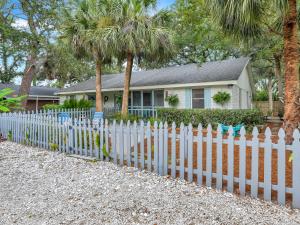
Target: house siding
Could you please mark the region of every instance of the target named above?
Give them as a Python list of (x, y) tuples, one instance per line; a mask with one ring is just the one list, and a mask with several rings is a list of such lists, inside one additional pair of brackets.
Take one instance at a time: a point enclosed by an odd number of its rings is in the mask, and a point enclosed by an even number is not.
[(210, 109), (211, 107), (211, 99), (212, 101), (211, 96), (212, 98), (211, 93), (211, 88), (205, 88), (204, 91), (204, 101), (205, 109)]

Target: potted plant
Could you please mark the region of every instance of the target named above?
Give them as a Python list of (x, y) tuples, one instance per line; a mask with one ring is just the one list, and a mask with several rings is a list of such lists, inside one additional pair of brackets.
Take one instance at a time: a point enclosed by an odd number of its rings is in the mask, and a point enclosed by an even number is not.
[(224, 92), (220, 91), (213, 96), (214, 103), (215, 101), (218, 105), (219, 104), (223, 107), (225, 103), (229, 102), (231, 98), (230, 94), (228, 92)]

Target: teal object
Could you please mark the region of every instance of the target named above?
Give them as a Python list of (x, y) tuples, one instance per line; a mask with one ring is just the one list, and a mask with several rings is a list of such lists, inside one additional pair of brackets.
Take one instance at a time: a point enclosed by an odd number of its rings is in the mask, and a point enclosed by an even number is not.
[[(237, 137), (238, 136), (241, 129), (244, 125), (243, 124), (239, 124), (233, 127), (234, 134), (233, 132), (234, 137)], [(224, 134), (228, 133), (229, 127), (231, 126), (227, 126), (223, 124), (221, 124), (222, 132)]]

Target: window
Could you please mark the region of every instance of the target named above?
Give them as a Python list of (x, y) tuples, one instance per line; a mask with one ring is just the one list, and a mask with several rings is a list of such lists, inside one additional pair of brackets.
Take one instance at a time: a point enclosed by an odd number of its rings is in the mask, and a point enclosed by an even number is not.
[(192, 108), (204, 108), (204, 89), (193, 89), (192, 92)]
[(93, 107), (95, 107), (96, 103), (96, 95), (88, 95), (88, 100), (92, 102)]
[(154, 106), (164, 106), (164, 91), (162, 90), (156, 90), (158, 91), (154, 91)]
[(143, 91), (143, 106), (147, 107), (152, 106), (152, 92), (150, 91)]
[(141, 92), (139, 91), (133, 91), (133, 106), (141, 106)]

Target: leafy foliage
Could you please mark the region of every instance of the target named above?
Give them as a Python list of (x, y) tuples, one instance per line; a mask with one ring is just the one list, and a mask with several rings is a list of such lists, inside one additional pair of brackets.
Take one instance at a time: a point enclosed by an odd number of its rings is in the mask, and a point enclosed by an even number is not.
[(227, 92), (218, 91), (220, 92), (216, 93), (213, 97), (213, 99), (217, 104), (221, 104), (222, 106), (226, 103), (229, 102), (231, 97), (229, 93)]
[(120, 113), (116, 113), (112, 116), (108, 118), (111, 120), (117, 120), (115, 121), (120, 122), (122, 120), (124, 122), (131, 121), (129, 122), (139, 121), (141, 118), (140, 117), (136, 115), (128, 114), (125, 116)]
[(158, 109), (158, 118), (162, 121), (166, 121), (169, 125), (174, 121), (178, 127), (182, 121), (187, 126), (190, 122), (196, 128), (200, 122), (203, 126), (207, 126), (210, 122), (216, 129), (217, 124), (220, 123), (228, 125), (232, 125), (243, 124), (249, 129), (256, 125), (261, 125), (263, 122), (263, 114), (259, 110), (253, 109), (236, 110), (218, 109)]
[(91, 108), (93, 105), (94, 104), (90, 101), (82, 98), (78, 101), (77, 99), (73, 99), (65, 100), (62, 106), (62, 108), (67, 108), (65, 109), (72, 108)]
[(178, 95), (176, 94), (174, 95), (168, 95), (165, 99), (168, 103), (170, 106), (175, 107), (178, 105), (179, 101)]
[(8, 112), (12, 109), (16, 109), (21, 107), (21, 103), (23, 99), (24, 101), (25, 96), (13, 97), (10, 96), (11, 94), (15, 92), (15, 91), (9, 88), (5, 88), (5, 89), (0, 90), (0, 112)]

